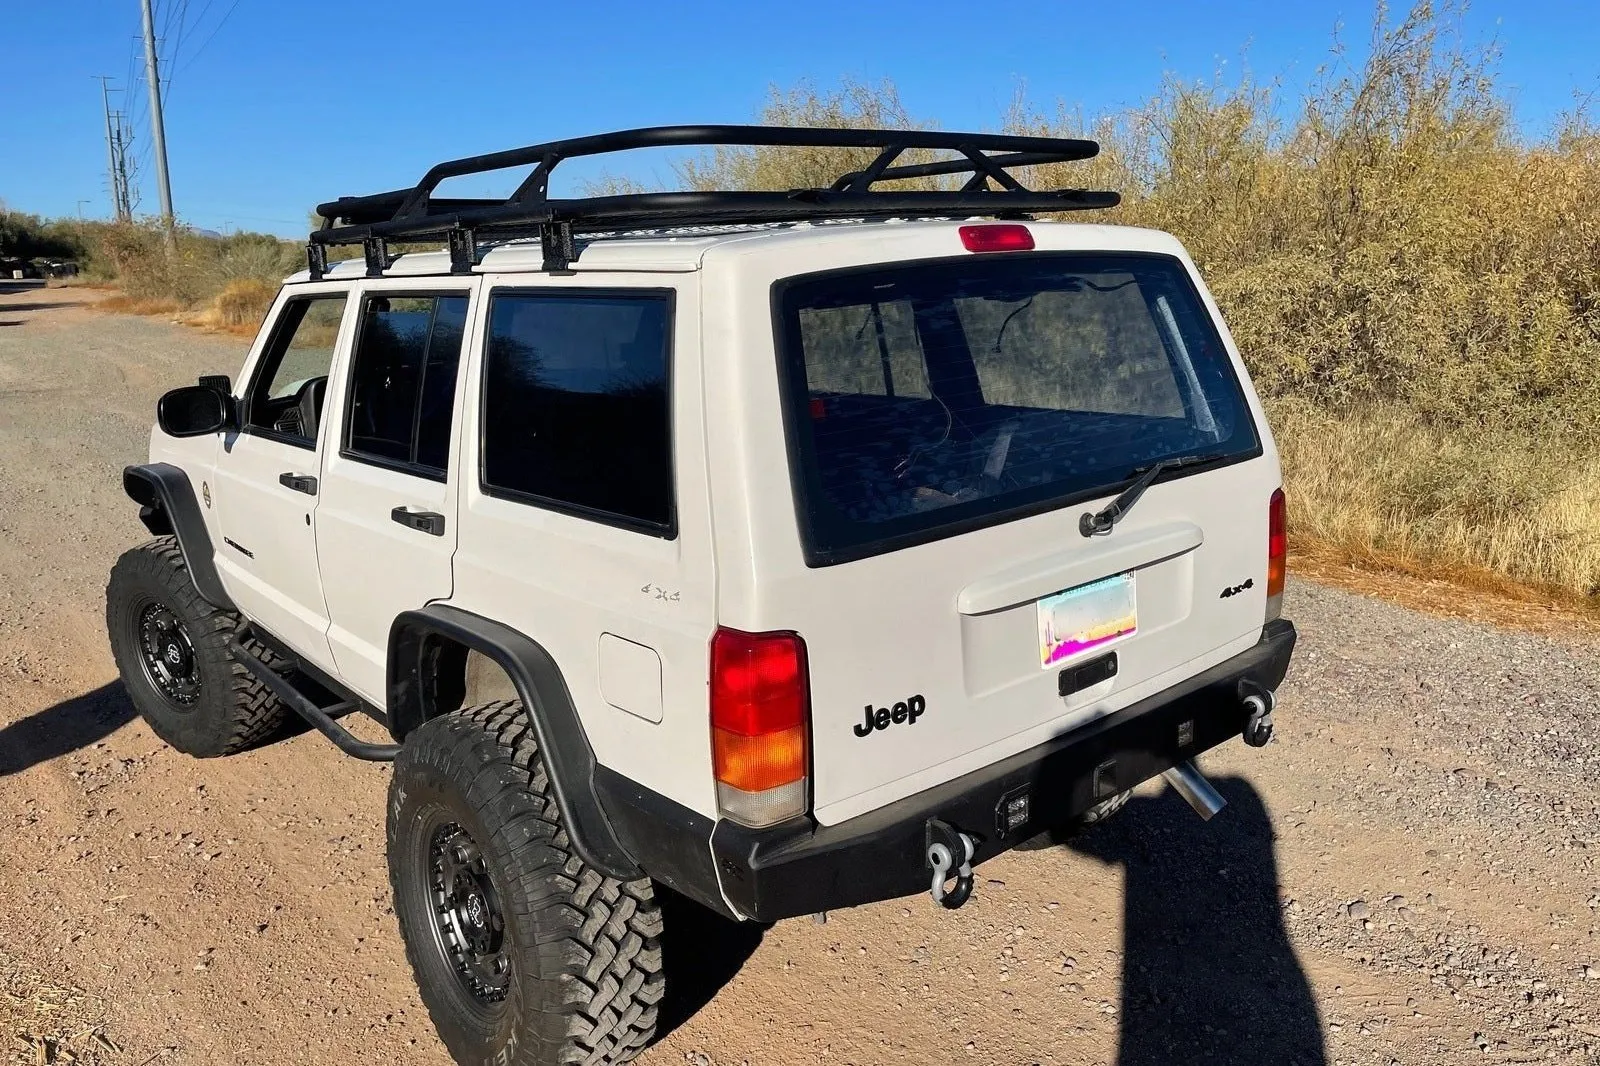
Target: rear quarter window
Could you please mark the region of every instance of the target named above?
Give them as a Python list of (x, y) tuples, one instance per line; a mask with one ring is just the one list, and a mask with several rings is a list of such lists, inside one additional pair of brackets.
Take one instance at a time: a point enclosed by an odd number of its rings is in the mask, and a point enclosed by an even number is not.
[(669, 291), (560, 289), (541, 291), (499, 290), (491, 297), (483, 390), (482, 486), (487, 493), (670, 538), (675, 530), (669, 379), (673, 303)]

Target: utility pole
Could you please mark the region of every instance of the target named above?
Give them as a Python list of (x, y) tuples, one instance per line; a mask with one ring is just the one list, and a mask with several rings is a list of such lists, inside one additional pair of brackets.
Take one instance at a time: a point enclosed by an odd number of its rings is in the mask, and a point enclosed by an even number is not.
[(149, 94), (150, 121), (154, 160), (156, 164), (162, 223), (166, 231), (168, 250), (175, 250), (176, 242), (174, 226), (174, 216), (168, 170), (168, 162), (162, 110), (152, 0), (141, 0), (146, 64), (146, 77)]
[(125, 219), (122, 210), (122, 197), (118, 182), (117, 155), (113, 134), (107, 82), (112, 79), (108, 76), (95, 76), (101, 81), (105, 121), (105, 130), (108, 153), (108, 178), (110, 193), (113, 205), (113, 216), (120, 221)]
[(118, 217), (126, 220), (132, 218), (133, 206), (130, 177), (128, 170), (128, 153), (131, 147), (131, 129), (124, 124), (124, 115), (121, 111), (113, 113), (114, 123), (114, 148), (113, 159)]

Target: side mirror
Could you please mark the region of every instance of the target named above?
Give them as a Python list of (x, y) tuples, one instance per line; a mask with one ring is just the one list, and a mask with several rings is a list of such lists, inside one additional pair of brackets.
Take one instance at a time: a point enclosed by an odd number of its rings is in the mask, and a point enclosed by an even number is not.
[(170, 436), (182, 438), (206, 435), (232, 428), (236, 422), (232, 396), (210, 385), (195, 385), (174, 389), (162, 396), (158, 403), (157, 422), (162, 431)]

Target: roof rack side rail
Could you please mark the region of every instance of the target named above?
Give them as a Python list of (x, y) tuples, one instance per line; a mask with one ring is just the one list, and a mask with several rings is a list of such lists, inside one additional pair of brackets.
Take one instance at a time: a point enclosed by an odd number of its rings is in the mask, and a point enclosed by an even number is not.
[[(563, 269), (573, 256), (573, 233), (819, 220), (986, 216), (1007, 217), (1111, 207), (1120, 202), (1116, 193), (1073, 189), (1029, 190), (1010, 172), (1014, 169), (1084, 160), (1098, 154), (1098, 143), (1081, 139), (915, 130), (710, 125), (653, 127), (556, 141), (438, 163), (410, 188), (334, 200), (316, 208), (326, 221), (309, 239), (316, 246), (363, 244), (369, 273), (389, 266), (388, 240), (438, 238), (450, 244), (453, 270), (471, 269), (477, 239), (537, 235), (544, 245), (547, 269)], [(867, 167), (843, 174), (828, 187), (774, 192), (734, 190), (642, 193), (551, 200), (550, 176), (563, 160), (648, 147), (723, 146), (877, 149)], [(432, 195), (446, 179), (526, 165), (534, 167), (508, 198), (447, 198)], [(962, 174), (971, 176), (960, 189), (896, 190), (874, 188), (881, 182)], [(955, 152), (960, 158), (918, 163), (896, 162), (909, 150)], [(326, 272), (325, 258), (307, 261), (314, 275)]]

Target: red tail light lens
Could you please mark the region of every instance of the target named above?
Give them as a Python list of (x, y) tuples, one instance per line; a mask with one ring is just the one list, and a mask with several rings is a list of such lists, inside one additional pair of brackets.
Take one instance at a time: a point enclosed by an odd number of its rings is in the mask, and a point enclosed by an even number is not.
[(748, 825), (765, 825), (804, 812), (809, 732), (809, 686), (804, 642), (797, 634), (784, 632), (752, 634), (721, 627), (714, 636), (711, 649), (711, 714), (713, 764), (720, 802), (726, 814)]
[(1270, 601), (1283, 595), (1286, 578), (1287, 532), (1286, 501), (1284, 491), (1280, 488), (1273, 493), (1269, 506), (1269, 528), (1267, 594)]
[(1035, 248), (1034, 238), (1026, 226), (1018, 224), (986, 224), (961, 226), (959, 231), (963, 246), (970, 252), (1030, 251)]

